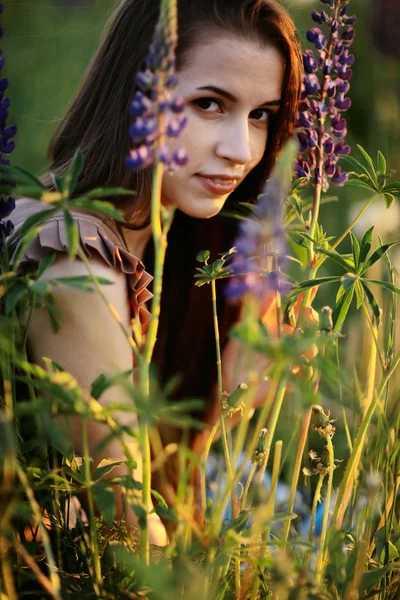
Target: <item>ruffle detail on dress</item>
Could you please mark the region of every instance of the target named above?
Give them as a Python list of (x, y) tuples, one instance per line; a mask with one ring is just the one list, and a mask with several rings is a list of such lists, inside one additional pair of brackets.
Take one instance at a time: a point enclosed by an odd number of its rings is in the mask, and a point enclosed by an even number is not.
[[(74, 223), (78, 226), (80, 245), (90, 260), (93, 251), (101, 256), (108, 265), (119, 269), (126, 274), (129, 294), (129, 301), (136, 317), (138, 315), (143, 331), (148, 324), (150, 319), (150, 313), (144, 304), (154, 295), (146, 288), (153, 278), (146, 270), (141, 260), (122, 248), (117, 237), (112, 230), (98, 218), (71, 212)], [(45, 256), (54, 251), (59, 252), (66, 252), (68, 248), (64, 221), (62, 216), (51, 218), (42, 225), (38, 234), (25, 252), (18, 269), (23, 271), (23, 267), (32, 263), (37, 264)], [(12, 265), (21, 242), (20, 240), (10, 259)]]

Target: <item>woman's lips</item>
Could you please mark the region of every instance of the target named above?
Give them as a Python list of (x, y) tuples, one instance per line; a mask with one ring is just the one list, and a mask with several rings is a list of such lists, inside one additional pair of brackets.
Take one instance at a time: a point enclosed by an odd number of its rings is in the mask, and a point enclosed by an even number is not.
[(227, 180), (223, 183), (216, 183), (215, 180), (199, 174), (196, 174), (195, 177), (197, 177), (205, 188), (209, 191), (216, 195), (225, 195), (230, 193), (236, 188), (237, 184), (237, 179)]

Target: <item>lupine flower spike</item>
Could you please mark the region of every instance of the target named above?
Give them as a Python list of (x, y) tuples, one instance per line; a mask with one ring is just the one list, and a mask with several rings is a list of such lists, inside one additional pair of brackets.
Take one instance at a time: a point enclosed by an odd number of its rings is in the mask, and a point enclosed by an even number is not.
[(284, 187), (281, 180), (274, 177), (267, 182), (264, 193), (259, 196), (254, 216), (242, 222), (239, 231), (239, 235), (235, 242), (235, 252), (231, 266), (233, 276), (229, 281), (226, 292), (229, 297), (236, 298), (250, 292), (259, 298), (263, 297), (266, 291), (272, 291), (285, 293), (290, 289), (291, 285), (282, 271), (287, 259), (285, 231), (282, 224), (282, 211), (284, 199)]
[[(17, 132), (17, 126), (7, 126), (8, 110), (10, 106), (10, 100), (4, 96), (8, 87), (8, 80), (1, 77), (1, 73), (5, 63), (2, 51), (0, 50), (0, 172), (1, 170), (1, 165), (10, 166), (10, 161), (7, 157), (12, 153), (15, 147), (15, 143), (13, 139)], [(9, 236), (13, 229), (12, 221), (7, 218), (11, 213), (15, 207), (15, 200), (8, 194), (0, 193), (0, 250), (2, 249), (4, 237)], [(0, 25), (0, 40), (3, 36), (3, 30)], [(3, 5), (0, 3), (0, 15), (3, 10)]]
[(319, 26), (307, 30), (307, 38), (315, 47), (317, 52), (308, 49), (303, 57), (305, 75), (304, 79), (297, 126), (301, 152), (296, 167), (298, 177), (322, 186), (323, 191), (327, 191), (331, 182), (342, 186), (349, 176), (336, 165), (340, 157), (350, 153), (350, 146), (344, 142), (347, 131), (346, 119), (341, 115), (351, 107), (351, 99), (345, 95), (349, 92), (354, 56), (348, 52), (355, 35), (353, 25), (357, 19), (353, 16), (347, 16), (347, 4), (342, 0), (320, 0), (330, 8), (330, 13), (313, 11), (312, 18), (320, 26), (328, 30), (326, 37)]
[(138, 170), (153, 164), (157, 157), (172, 172), (179, 166), (184, 166), (189, 161), (185, 149), (179, 148), (172, 153), (168, 152), (165, 142), (166, 138), (177, 138), (185, 127), (187, 119), (184, 115), (185, 103), (182, 97), (174, 94), (178, 81), (175, 71), (175, 52), (176, 40), (172, 33), (173, 29), (166, 18), (164, 24), (161, 18), (154, 33), (146, 60), (145, 69), (136, 75), (135, 84), (136, 89), (129, 110), (133, 120), (130, 130), (130, 134), (133, 145), (129, 155), (124, 162), (131, 170)]

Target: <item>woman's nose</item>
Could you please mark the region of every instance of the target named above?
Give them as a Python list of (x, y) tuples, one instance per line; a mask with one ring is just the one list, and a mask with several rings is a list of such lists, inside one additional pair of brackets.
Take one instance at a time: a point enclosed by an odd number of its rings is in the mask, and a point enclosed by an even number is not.
[(237, 164), (246, 164), (250, 162), (252, 157), (249, 134), (248, 122), (244, 123), (239, 123), (236, 121), (221, 128), (220, 134), (216, 149), (216, 153), (219, 158), (227, 159), (231, 162)]

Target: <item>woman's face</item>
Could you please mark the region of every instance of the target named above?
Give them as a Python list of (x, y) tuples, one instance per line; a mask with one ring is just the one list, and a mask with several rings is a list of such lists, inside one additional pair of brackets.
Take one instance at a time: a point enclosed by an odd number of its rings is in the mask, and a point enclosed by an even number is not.
[(209, 36), (190, 50), (185, 57), (183, 67), (178, 73), (180, 81), (177, 90), (187, 103), (188, 124), (178, 139), (168, 140), (167, 146), (171, 151), (182, 146), (187, 152), (190, 162), (184, 167), (179, 167), (175, 173), (164, 173), (162, 187), (162, 200), (165, 205), (174, 205), (189, 216), (200, 218), (210, 218), (219, 212), (230, 194), (262, 159), (268, 135), (268, 122), (270, 115), (279, 109), (284, 73), (284, 59), (273, 46), (263, 48), (255, 41), (247, 40), (221, 30), (214, 37)]

